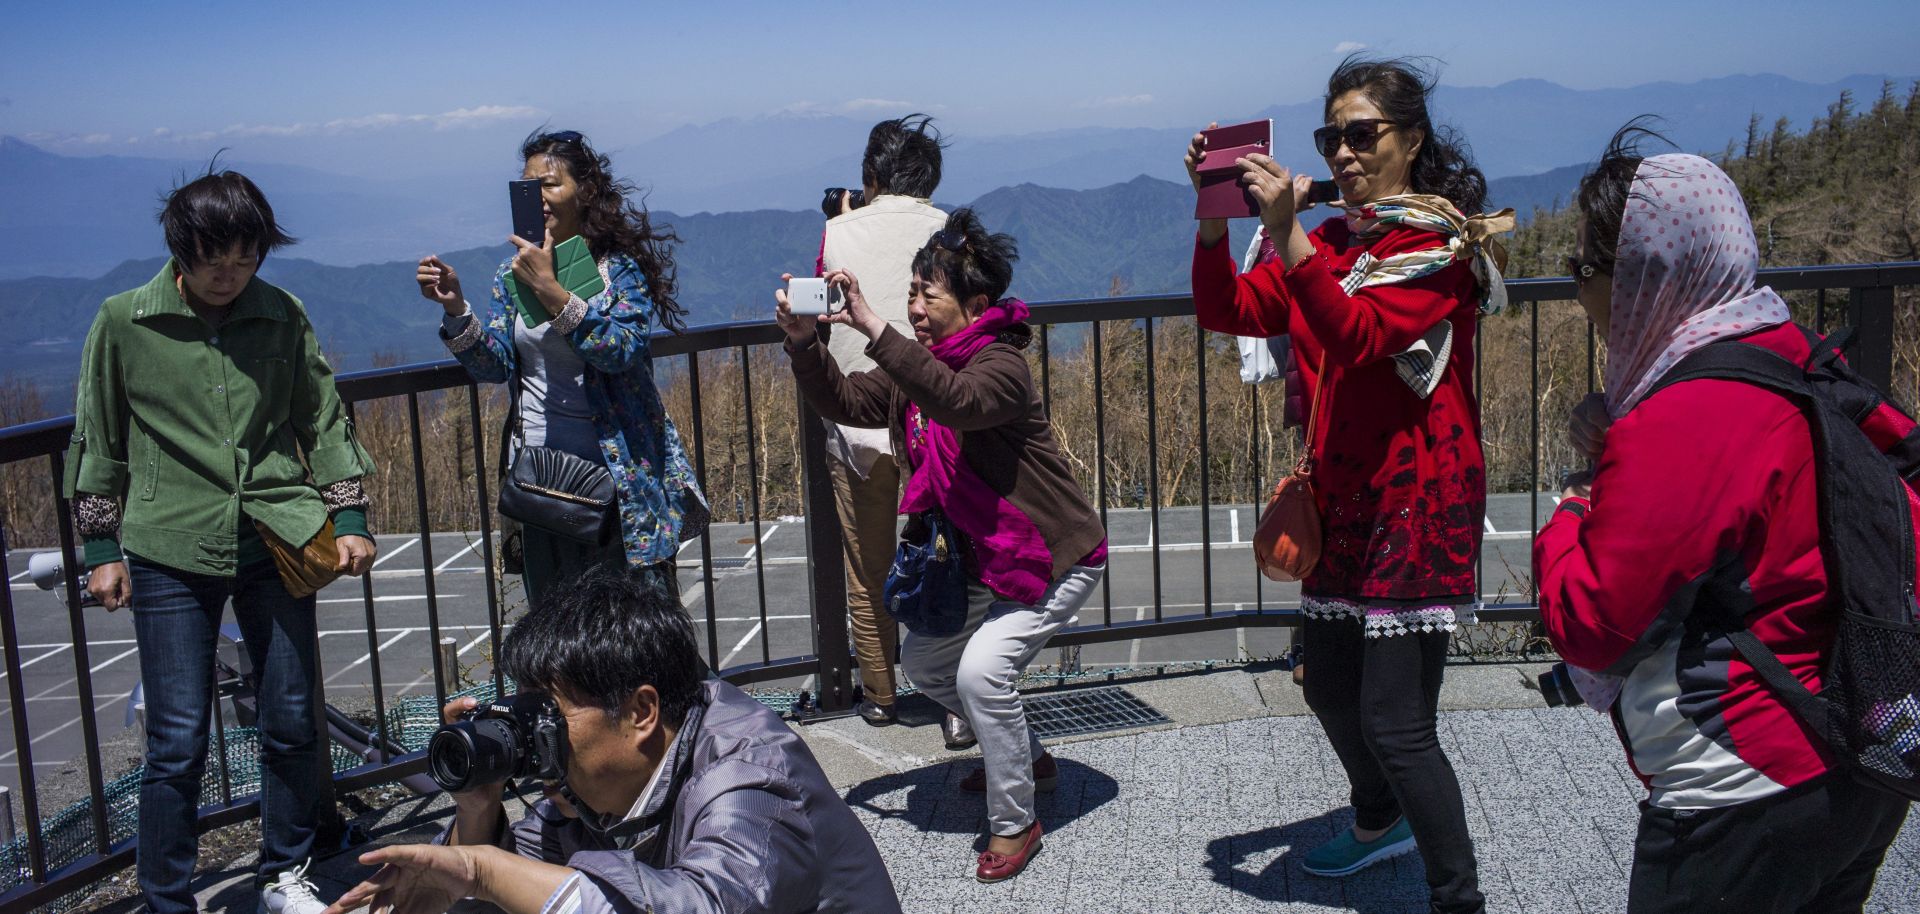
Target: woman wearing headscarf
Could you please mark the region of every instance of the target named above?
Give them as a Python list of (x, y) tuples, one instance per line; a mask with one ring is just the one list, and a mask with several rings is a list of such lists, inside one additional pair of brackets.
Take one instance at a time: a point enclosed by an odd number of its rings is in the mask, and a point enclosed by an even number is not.
[[(1757, 247), (1742, 197), (1731, 179), (1710, 161), (1690, 154), (1639, 156), (1634, 142), (1646, 132), (1630, 124), (1580, 186), (1578, 240), (1569, 268), (1578, 281), (1580, 302), (1607, 343), (1605, 393), (1582, 405), (1569, 429), (1576, 445), (1597, 461), (1589, 478), (1576, 478), (1537, 540), (1534, 557), (1543, 621), (1563, 659), (1586, 672), (1575, 678), (1589, 704), (1612, 715), (1637, 773), (1646, 784), (1629, 891), (1630, 913), (1860, 911), (1908, 804), (1839, 773), (1819, 736), (1800, 722), (1699, 606), (1713, 601), (1698, 594), (1732, 575), (1752, 603), (1743, 623), (1800, 681), (1817, 690), (1839, 617), (1821, 549), (1813, 441), (1808, 420), (1797, 403), (1762, 386), (1710, 377), (1661, 384), (1684, 357), (1714, 342), (1737, 340), (1806, 365), (1814, 348), (1773, 289), (1756, 285)], [(1898, 440), (1914, 423), (1884, 403), (1866, 424)]]

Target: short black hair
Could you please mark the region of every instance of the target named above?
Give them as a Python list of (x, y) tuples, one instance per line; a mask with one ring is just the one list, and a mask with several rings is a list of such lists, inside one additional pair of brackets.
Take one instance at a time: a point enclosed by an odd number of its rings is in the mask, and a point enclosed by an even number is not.
[(1667, 138), (1651, 127), (1659, 120), (1652, 115), (1641, 115), (1630, 120), (1614, 134), (1601, 158), (1581, 179), (1575, 199), (1580, 221), (1587, 231), (1587, 256), (1604, 272), (1611, 274), (1617, 259), (1618, 241), (1633, 182), (1639, 167), (1646, 157), (1640, 144), (1650, 141), (1672, 145)]
[(209, 257), (222, 256), (236, 244), (253, 251), (258, 259), (297, 240), (280, 228), (264, 194), (246, 175), (230, 170), (214, 171), (211, 165), (205, 175), (176, 188), (166, 197), (158, 218), (169, 250), (176, 262), (190, 273)]
[(950, 215), (942, 231), (936, 233), (915, 255), (911, 265), (912, 275), (924, 282), (939, 282), (963, 305), (977, 294), (985, 294), (990, 304), (1001, 299), (1011, 285), (1014, 262), (1018, 260), (1017, 243), (1010, 234), (989, 234), (971, 208), (960, 208)]
[(500, 667), (521, 689), (559, 694), (578, 704), (593, 706), (614, 715), (641, 686), (652, 685), (660, 696), (663, 719), (678, 728), (700, 697), (701, 683), (708, 675), (690, 619), (656, 572), (595, 566), (574, 580), (555, 583), (512, 629), (501, 646)]
[(930, 199), (941, 180), (943, 137), (931, 127), (932, 117), (922, 114), (912, 114), (905, 117), (879, 122), (870, 132), (862, 166), (862, 182), (886, 193)]

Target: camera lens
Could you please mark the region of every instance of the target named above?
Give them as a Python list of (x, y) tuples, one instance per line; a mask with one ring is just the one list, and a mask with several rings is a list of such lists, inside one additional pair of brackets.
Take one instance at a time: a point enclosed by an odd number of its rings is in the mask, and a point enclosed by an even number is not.
[(829, 218), (835, 217), (841, 214), (841, 200), (850, 192), (845, 188), (827, 188), (824, 192), (822, 207), (823, 213)]
[(429, 774), (444, 791), (461, 791), (504, 781), (515, 774), (522, 761), (521, 740), (517, 729), (510, 721), (499, 719), (464, 720), (442, 726), (431, 738), (428, 749)]

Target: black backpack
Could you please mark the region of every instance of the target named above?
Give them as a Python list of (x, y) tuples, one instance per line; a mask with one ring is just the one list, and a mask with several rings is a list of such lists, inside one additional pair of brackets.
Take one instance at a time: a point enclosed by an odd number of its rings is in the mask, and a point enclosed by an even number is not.
[(1840, 613), (1835, 638), (1824, 662), (1822, 692), (1814, 695), (1744, 624), (1754, 605), (1738, 555), (1726, 557), (1700, 584), (1690, 622), (1720, 631), (1802, 722), (1821, 737), (1851, 775), (1870, 785), (1910, 799), (1920, 799), (1920, 618), (1915, 599), (1915, 539), (1906, 491), (1920, 474), (1920, 428), (1883, 452), (1860, 427), (1887, 398), (1840, 357), (1853, 336), (1850, 329), (1823, 340), (1805, 329), (1813, 354), (1804, 366), (1756, 345), (1730, 341), (1711, 344), (1683, 358), (1653, 390), (1696, 379), (1736, 380), (1773, 390), (1797, 404), (1809, 419), (1813, 436), (1822, 561)]

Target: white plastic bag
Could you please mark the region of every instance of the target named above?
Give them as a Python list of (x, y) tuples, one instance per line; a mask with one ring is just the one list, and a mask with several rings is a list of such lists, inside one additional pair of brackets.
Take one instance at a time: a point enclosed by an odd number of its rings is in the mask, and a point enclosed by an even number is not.
[[(1283, 375), (1282, 369), (1277, 363), (1265, 337), (1236, 337), (1240, 361), (1240, 377), (1244, 384), (1262, 384), (1281, 379)], [(1264, 236), (1264, 229), (1255, 231), (1242, 260), (1242, 273), (1249, 272), (1255, 265)]]

